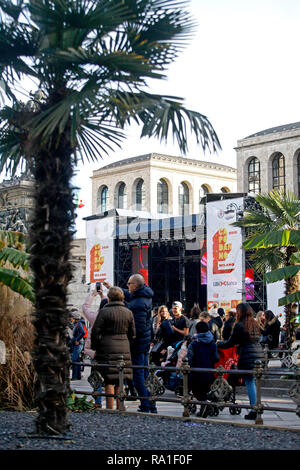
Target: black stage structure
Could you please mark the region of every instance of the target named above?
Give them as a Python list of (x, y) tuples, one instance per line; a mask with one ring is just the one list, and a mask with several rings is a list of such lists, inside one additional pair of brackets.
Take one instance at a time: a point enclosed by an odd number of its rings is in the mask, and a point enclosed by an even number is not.
[[(207, 293), (205, 274), (206, 242), (206, 202), (223, 199), (231, 199), (244, 197), (244, 208), (247, 209), (253, 205), (255, 199), (243, 193), (224, 193), (220, 194), (208, 194), (202, 198), (199, 213), (186, 216), (168, 217), (156, 219), (141, 213), (119, 209), (115, 209), (85, 218), (86, 221), (106, 217), (114, 217), (115, 222), (114, 239), (114, 284), (123, 287), (127, 287), (128, 277), (135, 272), (143, 274), (148, 284), (154, 291), (154, 306), (166, 304), (169, 308), (174, 300), (179, 300), (184, 304), (185, 313), (189, 311), (195, 303), (198, 303), (201, 309), (206, 309)], [(255, 312), (266, 309), (266, 291), (262, 277), (254, 271), (254, 283), (253, 299), (246, 301), (251, 305)], [(245, 254), (245, 269), (252, 268), (249, 252)], [(246, 292), (242, 292), (243, 298)]]

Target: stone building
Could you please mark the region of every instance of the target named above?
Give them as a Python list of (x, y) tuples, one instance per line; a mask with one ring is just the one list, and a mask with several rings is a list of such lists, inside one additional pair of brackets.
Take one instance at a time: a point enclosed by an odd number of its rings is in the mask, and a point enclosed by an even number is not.
[[(3, 180), (0, 184), (0, 230), (10, 230), (19, 231), (26, 234), (28, 231), (28, 226), (34, 203), (33, 195), (34, 189), (34, 180), (29, 174), (22, 174), (21, 176)], [(87, 294), (88, 288), (84, 283), (85, 277), (85, 239), (74, 240), (71, 255), (71, 260), (74, 267), (74, 277), (69, 286), (69, 304), (81, 308), (83, 301)], [(11, 299), (17, 304), (19, 296), (15, 295), (15, 299), (12, 295)]]
[(289, 191), (300, 197), (300, 122), (296, 122), (263, 130), (237, 141), (237, 147), (235, 148), (237, 156), (237, 192), (266, 193), (273, 189)]
[(12, 230), (27, 233), (27, 228), (33, 205), (33, 195), (34, 185), (32, 177), (26, 173), (20, 176), (5, 180), (0, 185), (0, 230)]
[(105, 166), (93, 172), (92, 179), (92, 214), (100, 213), (113, 209), (128, 209), (136, 211), (143, 211), (153, 214), (185, 215), (199, 212), (199, 204), (202, 197), (207, 193), (236, 192), (236, 169), (222, 164), (186, 158), (155, 153), (151, 153), (125, 159)]

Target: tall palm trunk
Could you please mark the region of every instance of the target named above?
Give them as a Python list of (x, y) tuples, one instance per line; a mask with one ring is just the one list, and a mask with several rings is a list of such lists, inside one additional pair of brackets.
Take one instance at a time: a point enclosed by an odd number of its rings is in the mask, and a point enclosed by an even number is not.
[(70, 391), (69, 374), (69, 365), (70, 357), (66, 342), (65, 332), (69, 317), (67, 306), (67, 286), (72, 277), (72, 267), (69, 261), (74, 220), (74, 207), (70, 182), (73, 173), (71, 161), (71, 149), (65, 137), (56, 148), (54, 144), (45, 150), (40, 142), (34, 161), (32, 171), (35, 178), (35, 210), (30, 230), (30, 239), (31, 265), (35, 279), (35, 290), (36, 298), (34, 324), (36, 331), (34, 351), (34, 363), (37, 375), (35, 390), (36, 403), (39, 413), (36, 424), (38, 433), (54, 434), (65, 433), (70, 427), (67, 414), (66, 399)]

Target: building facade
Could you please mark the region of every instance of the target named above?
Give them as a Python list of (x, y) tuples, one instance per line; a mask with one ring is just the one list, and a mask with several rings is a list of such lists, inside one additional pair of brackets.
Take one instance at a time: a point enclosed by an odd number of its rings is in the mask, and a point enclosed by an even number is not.
[(249, 193), (268, 193), (273, 189), (287, 191), (291, 192), (300, 197), (300, 122), (275, 127), (258, 132), (243, 139), (237, 141), (237, 147), (235, 148), (237, 156), (237, 191)]
[(127, 209), (155, 214), (184, 215), (198, 213), (201, 198), (208, 193), (224, 193), (235, 192), (237, 184), (236, 177), (236, 169), (225, 165), (185, 158), (154, 153), (138, 156), (119, 161), (105, 166), (93, 172), (92, 179), (92, 213), (97, 214), (113, 209)]

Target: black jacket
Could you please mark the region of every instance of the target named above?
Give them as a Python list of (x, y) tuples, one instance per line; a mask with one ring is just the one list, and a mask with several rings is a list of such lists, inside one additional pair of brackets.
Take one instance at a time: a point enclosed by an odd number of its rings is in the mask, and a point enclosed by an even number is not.
[(267, 344), (270, 349), (274, 349), (278, 347), (279, 343), (279, 339), (281, 327), (281, 323), (276, 316), (274, 318), (267, 323), (265, 327), (262, 331), (263, 339), (262, 343)]
[(151, 288), (145, 285), (131, 294), (128, 289), (123, 289), (125, 297), (126, 306), (132, 311), (134, 317), (136, 332), (136, 337), (131, 343), (131, 348), (136, 348), (142, 351), (146, 351), (146, 349), (150, 347), (152, 332), (152, 299), (154, 294)]
[(229, 319), (224, 322), (224, 326), (222, 332), (223, 341), (224, 340), (228, 340), (231, 335), (233, 327), (235, 320), (235, 318), (234, 317), (230, 317)]
[(238, 359), (238, 369), (245, 370), (251, 370), (254, 368), (256, 360), (264, 361), (264, 355), (262, 347), (259, 342), (259, 336), (251, 338), (248, 332), (244, 328), (243, 324), (241, 322), (237, 322), (234, 327), (231, 335), (229, 339), (225, 341), (219, 342), (217, 345), (219, 349), (227, 349), (237, 345)]

